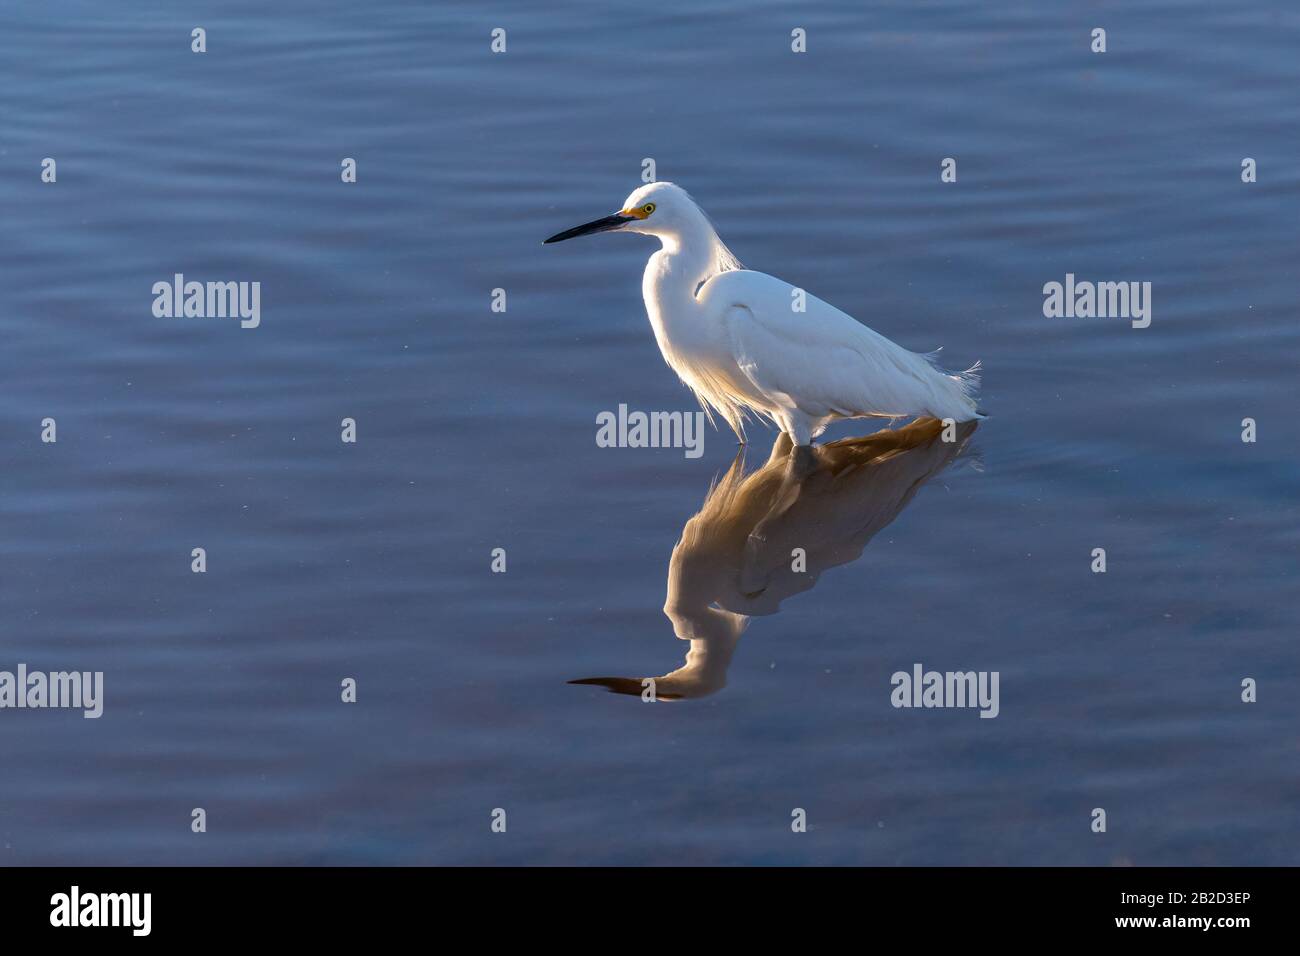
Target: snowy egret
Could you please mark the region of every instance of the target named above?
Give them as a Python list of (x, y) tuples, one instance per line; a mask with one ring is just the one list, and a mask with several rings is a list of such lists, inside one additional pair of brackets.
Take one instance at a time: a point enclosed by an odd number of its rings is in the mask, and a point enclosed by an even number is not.
[(659, 237), (663, 247), (648, 259), (641, 291), (662, 356), (708, 411), (717, 412), (744, 442), (743, 424), (749, 412), (776, 423), (796, 446), (806, 446), (835, 419), (869, 417), (897, 418), (927, 416), (963, 422), (983, 417), (975, 405), (980, 363), (959, 374), (945, 373), (930, 356), (909, 352), (825, 302), (772, 276), (744, 269), (720, 239), (706, 215), (683, 189), (669, 182), (656, 182), (634, 190), (617, 213), (552, 235), (545, 244), (612, 230)]
[[(784, 600), (814, 587), (825, 570), (858, 560), (869, 541), (899, 515), (922, 485), (943, 471), (963, 452), (977, 426), (974, 422), (954, 427), (954, 441), (944, 441), (942, 423), (927, 417), (899, 429), (828, 443), (817, 450), (817, 468), (799, 479), (793, 496), (787, 492), (788, 463), (795, 453), (787, 437), (777, 439), (766, 466), (745, 476), (742, 450), (722, 480), (712, 488), (699, 512), (687, 522), (670, 560), (665, 611), (678, 638), (691, 642), (683, 667), (655, 679), (655, 698), (666, 700), (706, 696), (721, 689), (738, 643), (752, 617), (777, 614)], [(614, 693), (643, 695), (643, 677), (594, 677), (569, 682), (602, 686)], [(803, 565), (791, 561), (794, 553), (803, 553)]]

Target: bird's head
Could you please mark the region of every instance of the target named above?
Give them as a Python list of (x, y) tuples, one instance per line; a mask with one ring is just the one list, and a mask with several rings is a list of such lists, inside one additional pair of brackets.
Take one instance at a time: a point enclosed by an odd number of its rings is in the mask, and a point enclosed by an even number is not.
[(685, 190), (669, 182), (655, 182), (643, 186), (632, 192), (624, 201), (618, 212), (566, 230), (546, 239), (543, 243), (554, 243), (581, 236), (610, 231), (632, 232), (665, 238), (679, 236), (691, 226), (705, 220), (703, 214)]

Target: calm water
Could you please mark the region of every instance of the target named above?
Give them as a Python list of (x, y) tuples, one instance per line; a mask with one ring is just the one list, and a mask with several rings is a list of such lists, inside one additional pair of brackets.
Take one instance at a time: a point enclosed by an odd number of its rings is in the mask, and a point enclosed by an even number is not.
[[(885, 3), (583, 4), (267, 3), (86, 2), (5, 7), (0, 62), (0, 435), (0, 668), (103, 670), (106, 713), (0, 710), (0, 861), (7, 863), (460, 863), (1283, 864), (1297, 862), (1300, 747), (1297, 250), (1300, 215), (1300, 13), (1289, 3)], [(540, 238), (614, 209), (638, 183), (643, 157), (694, 193), (743, 262), (811, 290), (917, 352), (941, 346), (950, 366), (984, 360), (986, 422), (957, 456), (926, 443), (803, 487), (795, 506), (764, 526), (772, 552), (745, 562), (742, 545), (770, 505), (770, 431), (752, 430), (745, 495), (695, 522), (694, 545), (673, 548), (737, 453), (730, 434), (708, 431), (703, 454), (595, 446), (600, 410), (695, 408), (657, 353), (638, 292), (650, 239), (612, 235), (543, 248)], [(735, 646), (722, 691), (655, 706), (565, 681), (594, 675), (657, 676), (681, 666), (687, 647), (662, 611), (671, 567), (697, 618), (734, 611), (737, 567), (777, 584)], [(917, 664), (1001, 672), (1001, 714), (891, 708), (889, 675)], [(262, 326), (153, 317), (151, 286), (179, 272), (193, 279), (262, 282)], [(1043, 318), (1041, 288), (1065, 277), (1152, 282), (1153, 322)], [(806, 580), (779, 573), (789, 537), (819, 542)], [(958, 183), (939, 183), (939, 160), (958, 158)], [(1107, 28), (1109, 53), (1088, 52), (1092, 27)], [(341, 158), (357, 158), (359, 182), (340, 183)], [(208, 29), (208, 53), (190, 53), (192, 27)], [(1240, 702), (1242, 677), (1258, 680), (1259, 703)], [(789, 52), (794, 26), (808, 30), (808, 54)], [(190, 573), (191, 548), (207, 549), (208, 573)], [(207, 809), (208, 833), (190, 833), (191, 808)], [(57, 184), (39, 182), (42, 158), (57, 158)], [(357, 444), (338, 440), (342, 417), (357, 419)], [(358, 703), (339, 702), (342, 678), (358, 680)], [(1092, 807), (1109, 813), (1107, 834), (1089, 832)], [(808, 810), (808, 833), (790, 833), (793, 807)], [(1094, 547), (1107, 548), (1107, 574), (1089, 572)], [(508, 29), (507, 54), (487, 48), (496, 26)], [(490, 573), (491, 549), (506, 548), (508, 572)], [(1245, 156), (1258, 160), (1259, 182), (1239, 181)], [(1242, 418), (1258, 420), (1259, 441), (1240, 441)], [(507, 834), (489, 832), (496, 807), (508, 811)], [(57, 444), (39, 441), (45, 417), (57, 420)], [(489, 310), (496, 287), (508, 290), (508, 312)]]

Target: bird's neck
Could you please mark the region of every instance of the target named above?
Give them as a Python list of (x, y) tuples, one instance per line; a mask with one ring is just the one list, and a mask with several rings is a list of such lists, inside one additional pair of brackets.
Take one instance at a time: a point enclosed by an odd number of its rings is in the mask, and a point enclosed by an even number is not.
[(643, 279), (643, 295), (654, 320), (656, 308), (661, 312), (676, 306), (690, 305), (700, 285), (718, 271), (720, 241), (711, 226), (701, 217), (700, 221), (692, 223), (677, 233), (659, 236), (663, 248), (649, 260)]
[[(715, 608), (707, 608), (690, 626), (690, 633), (694, 634), (683, 666), (657, 680), (658, 690), (665, 694), (675, 693), (685, 697), (699, 697), (714, 693), (727, 685), (727, 673), (740, 638), (748, 623), (747, 617)], [(683, 622), (674, 618), (674, 627)]]

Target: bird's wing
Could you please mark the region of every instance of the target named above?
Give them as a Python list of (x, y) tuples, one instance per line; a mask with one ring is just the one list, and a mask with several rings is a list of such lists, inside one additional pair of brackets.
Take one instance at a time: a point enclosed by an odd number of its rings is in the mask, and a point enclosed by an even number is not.
[(910, 415), (935, 404), (936, 392), (946, 391), (942, 376), (925, 356), (909, 352), (816, 297), (805, 293), (805, 312), (794, 311), (794, 286), (756, 272), (728, 272), (711, 279), (700, 292), (722, 314), (737, 365), (758, 388), (816, 417), (876, 415), (891, 417)]

